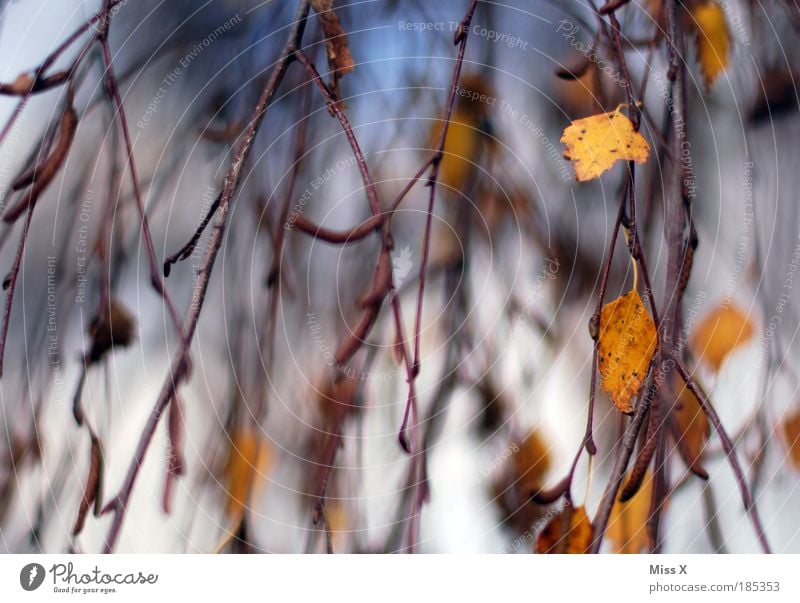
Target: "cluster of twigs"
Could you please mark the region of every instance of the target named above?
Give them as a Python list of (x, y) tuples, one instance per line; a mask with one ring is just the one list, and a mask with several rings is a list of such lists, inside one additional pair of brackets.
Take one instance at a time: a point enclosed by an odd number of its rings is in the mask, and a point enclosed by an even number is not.
[[(11, 186), (20, 196), (1, 215), (6, 224), (25, 218), (13, 264), (3, 283), (7, 296), (0, 341), (0, 376), (15, 290), (31, 222), (39, 200), (66, 161), (81, 119), (73, 103), (91, 52), (99, 50), (103, 67), (103, 90), (123, 146), (152, 286), (162, 299), (179, 340), (168, 373), (145, 424), (119, 489), (103, 504), (103, 445), (80, 401), (86, 371), (116, 345), (128, 345), (133, 322), (115, 302), (110, 281), (114, 259), (109, 241), (115, 213), (112, 205), (104, 215), (102, 233), (93, 249), (103, 275), (98, 311), (91, 332), (92, 346), (83, 357), (84, 368), (73, 403), (74, 420), (88, 431), (91, 446), (90, 467), (73, 534), (80, 533), (92, 505), (95, 515), (112, 514), (103, 551), (115, 551), (138, 476), (156, 431), (166, 413), (170, 448), (165, 473), (163, 508), (168, 511), (175, 481), (183, 472), (183, 408), (179, 390), (192, 374), (191, 348), (231, 212), (260, 129), (287, 73), (295, 65), (305, 76), (303, 107), (306, 111), (314, 88), (343, 132), (358, 167), (370, 216), (350, 229), (332, 231), (289, 209), (306, 143), (305, 120), (297, 130), (290, 184), (271, 229), (272, 259), (266, 278), (268, 300), (263, 343), (271, 360), (283, 275), (282, 260), (287, 237), (294, 231), (337, 246), (353, 246), (373, 237), (379, 241), (370, 280), (356, 301), (359, 314), (355, 325), (336, 346), (331, 387), (323, 392), (324, 403), (333, 408), (318, 459), (319, 472), (314, 493), (313, 520), (327, 535), (327, 550), (333, 550), (325, 509), (328, 487), (347, 417), (357, 408), (358, 384), (346, 373), (348, 365), (369, 363), (364, 345), (383, 312), (389, 312), (408, 392), (397, 440), (410, 459), (405, 488), (404, 519), (395, 549), (414, 552), (419, 540), (420, 513), (429, 495), (426, 457), (435, 436), (436, 418), (446, 401), (445, 390), (451, 388), (457, 351), (451, 347), (431, 412), (421, 418), (416, 384), (422, 362), (420, 338), (438, 182), (472, 20), (479, 2), (471, 0), (452, 40), (457, 50), (436, 147), (390, 201), (382, 201), (368, 163), (339, 95), (336, 63), (327, 84), (302, 42), (314, 2), (300, 0), (285, 42), (255, 105), (236, 138), (232, 159), (220, 191), (188, 243), (161, 263), (156, 257), (124, 106), (108, 40), (114, 9), (122, 0), (104, 0), (103, 7), (54, 50), (36, 69), (0, 87), (0, 94), (19, 98), (17, 107), (0, 133), (1, 143), (33, 95), (60, 88), (65, 89), (58, 123), (50, 129), (32, 162)], [(598, 451), (593, 434), (601, 314), (620, 230), (624, 231), (628, 253), (642, 279), (647, 302), (658, 330), (658, 345), (634, 411), (620, 435), (611, 475), (595, 517), (592, 552), (599, 552), (615, 500), (629, 500), (639, 489), (650, 466), (654, 475), (648, 530), (653, 552), (662, 550), (661, 512), (673, 489), (666, 468), (669, 417), (678, 395), (673, 377), (679, 375), (697, 399), (717, 434), (738, 482), (743, 501), (763, 550), (770, 551), (759, 516), (731, 438), (687, 365), (681, 337), (682, 300), (691, 271), (697, 240), (676, 127), (687, 121), (685, 38), (677, 0), (665, 1), (668, 31), (647, 41), (649, 58), (664, 41), (668, 57), (669, 107), (661, 132), (660, 158), (672, 163), (670, 190), (663, 198), (668, 257), (663, 300), (656, 302), (637, 218), (637, 174), (632, 160), (622, 183), (617, 213), (603, 265), (595, 309), (588, 328), (594, 343), (586, 432), (568, 473), (553, 489), (534, 492), (530, 504), (548, 504), (571, 495), (572, 480), (584, 451), (593, 457)], [(402, 309), (392, 272), (392, 221), (399, 207), (419, 182), (429, 188), (412, 334), (406, 337)], [(599, 8), (590, 0), (598, 22), (597, 42), (606, 44), (624, 83), (629, 116), (636, 130), (649, 115), (643, 105), (647, 76), (637, 90), (626, 61), (624, 40), (617, 14), (628, 1), (612, 0)], [(164, 283), (174, 265), (192, 256), (206, 233), (207, 238), (194, 285), (195, 302), (181, 317)], [(452, 332), (465, 304), (455, 268), (445, 273), (445, 288), (458, 299), (446, 319)], [(67, 68), (53, 73), (51, 67), (92, 30)], [(689, 465), (700, 478), (708, 477), (700, 467)], [(111, 180), (113, 187), (120, 177), (115, 164)], [(263, 402), (255, 412), (255, 420), (261, 420)]]
[[(575, 470), (584, 450), (592, 457), (598, 452), (593, 436), (593, 421), (597, 384), (600, 319), (614, 251), (621, 227), (625, 228), (628, 253), (642, 276), (647, 301), (658, 331), (657, 349), (650, 364), (633, 416), (629, 418), (618, 443), (611, 475), (593, 523), (594, 535), (591, 552), (599, 552), (615, 500), (629, 501), (642, 486), (646, 473), (652, 465), (654, 478), (647, 528), (652, 552), (660, 552), (663, 542), (661, 535), (661, 516), (672, 489), (668, 481), (666, 463), (670, 414), (678, 403), (680, 392), (673, 377), (676, 372), (700, 403), (702, 410), (718, 435), (739, 487), (744, 507), (750, 518), (763, 552), (771, 551), (749, 486), (730, 437), (710, 401), (686, 365), (684, 344), (680, 334), (682, 326), (682, 300), (691, 272), (693, 256), (698, 240), (692, 216), (692, 200), (687, 190), (687, 181), (683, 163), (677, 159), (681, 152), (680, 128), (686, 123), (687, 88), (685, 38), (677, 0), (666, 0), (665, 6), (668, 28), (664, 35), (668, 56), (669, 99), (662, 139), (665, 154), (671, 162), (669, 190), (663, 195), (665, 234), (668, 253), (664, 297), (660, 306), (656, 303), (636, 217), (636, 182), (634, 161), (629, 161), (627, 177), (623, 180), (618, 212), (603, 266), (596, 308), (588, 326), (594, 345), (587, 428), (582, 444), (566, 477), (550, 490), (533, 492), (532, 499), (539, 504), (554, 502), (564, 495), (569, 501)], [(616, 61), (626, 93), (629, 117), (638, 131), (647, 77), (643, 78), (640, 89), (636, 91), (626, 62), (619, 22), (615, 13), (628, 2), (612, 0), (599, 8), (591, 2), (597, 17), (599, 29)], [(708, 474), (689, 459), (684, 459), (691, 470), (702, 479), (708, 479)], [(639, 447), (634, 463), (629, 465), (638, 441)], [(650, 43), (651, 52), (659, 40), (656, 35)], [(630, 466), (627, 485), (622, 485)]]
[[(326, 83), (301, 46), (311, 4), (306, 0), (300, 2), (285, 45), (240, 137), (221, 192), (188, 244), (163, 263), (163, 275), (168, 276), (172, 265), (191, 256), (207, 226), (211, 228), (195, 286), (197, 300), (182, 319), (168, 294), (153, 246), (133, 154), (129, 129), (108, 43), (108, 33), (117, 0), (106, 0), (102, 9), (85, 22), (31, 74), (23, 74), (15, 82), (0, 86), (0, 93), (20, 98), (17, 109), (0, 136), (1, 141), (32, 95), (61, 86), (68, 88), (59, 125), (40, 150), (41, 158), (15, 181), (13, 190), (25, 190), (24, 195), (2, 215), (8, 223), (28, 212), (15, 261), (4, 283), (8, 293), (0, 350), (2, 360), (14, 290), (31, 220), (37, 202), (67, 158), (79, 120), (73, 101), (81, 67), (97, 44), (101, 51), (104, 69), (103, 80), (105, 94), (112, 104), (124, 144), (150, 270), (151, 284), (164, 301), (180, 340), (167, 378), (139, 438), (139, 442), (119, 490), (102, 507), (102, 446), (81, 405), (81, 392), (86, 370), (116, 343), (127, 343), (129, 335), (120, 336), (120, 319), (114, 325), (114, 301), (107, 286), (103, 287), (95, 339), (105, 336), (109, 344), (102, 349), (88, 352), (73, 408), (77, 424), (86, 425), (91, 437), (91, 467), (74, 532), (80, 533), (90, 505), (94, 504), (96, 515), (113, 514), (103, 550), (110, 552), (115, 549), (134, 487), (157, 426), (169, 408), (170, 459), (167, 471), (164, 506), (168, 509), (173, 480), (182, 473), (181, 444), (182, 425), (179, 389), (191, 373), (190, 349), (209, 284), (209, 280), (222, 242), (230, 210), (257, 134), (272, 101), (291, 64), (296, 63), (307, 73), (308, 81), (316, 86), (331, 112), (340, 123), (358, 164), (372, 218), (344, 233), (321, 228), (300, 215), (287, 216), (291, 194), (287, 195), (274, 241), (274, 264), (266, 281), (271, 288), (273, 322), (280, 286), (280, 261), (286, 230), (282, 226), (288, 219), (302, 232), (338, 245), (355, 244), (374, 233), (381, 239), (371, 284), (358, 300), (362, 312), (356, 327), (339, 345), (335, 355), (338, 368), (346, 367), (362, 347), (388, 298), (396, 326), (410, 394), (398, 440), (411, 456), (419, 491), (415, 505), (417, 518), (424, 499), (424, 450), (417, 432), (418, 423), (415, 384), (420, 366), (420, 335), (426, 271), (431, 232), (431, 219), (448, 122), (452, 113), (470, 25), (478, 0), (472, 1), (453, 41), (458, 48), (439, 145), (397, 196), (387, 206), (382, 204), (365, 158), (336, 91)], [(430, 198), (414, 332), (413, 351), (406, 348), (400, 304), (393, 292), (391, 253), (393, 248), (391, 217), (413, 186), (427, 176)], [(67, 70), (49, 74), (50, 66), (94, 26), (95, 30)], [(330, 433), (324, 467), (331, 469), (341, 433), (341, 424)], [(328, 471), (321, 476), (314, 522), (324, 517), (324, 503)], [(109, 274), (109, 257), (103, 245), (98, 246), (104, 274)], [(417, 520), (409, 541), (416, 543)], [(335, 382), (345, 379), (340, 370)], [(298, 154), (304, 145), (300, 139)]]

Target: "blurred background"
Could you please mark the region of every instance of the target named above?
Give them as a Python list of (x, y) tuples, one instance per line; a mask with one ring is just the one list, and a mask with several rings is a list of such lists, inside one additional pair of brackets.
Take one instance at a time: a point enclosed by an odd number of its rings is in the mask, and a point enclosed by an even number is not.
[[(404, 336), (388, 301), (339, 382), (333, 354), (358, 322), (381, 244), (378, 234), (341, 246), (304, 233), (285, 220), (287, 208), (325, 229), (348, 230), (370, 216), (365, 187), (343, 129), (300, 64), (291, 64), (261, 126), (232, 204), (191, 348), (192, 372), (155, 432), (132, 491), (116, 550), (120, 552), (533, 552), (535, 536), (561, 507), (531, 504), (530, 491), (552, 485), (567, 473), (584, 434), (592, 366), (592, 341), (588, 333), (626, 171), (621, 164), (592, 182), (578, 183), (559, 138), (571, 121), (615, 108), (627, 98), (590, 1), (479, 2), (471, 25), (435, 200), (421, 319), (415, 441), (424, 453), (407, 454), (398, 440), (410, 391), (397, 340), (413, 349), (429, 192), (424, 176), (409, 192), (391, 220), (392, 274)], [(101, 507), (118, 493), (181, 342), (166, 304), (154, 288), (122, 129), (105, 85), (102, 51), (95, 44), (75, 70), (74, 105), (78, 120), (70, 152), (33, 211), (12, 300), (0, 391), (0, 550), (7, 552), (101, 551), (113, 516), (88, 513), (81, 530), (74, 529), (93, 467), (102, 459)], [(726, 0), (715, 4), (725, 35), (723, 70), (710, 82), (699, 55), (707, 29), (686, 35), (687, 137), (690, 142), (694, 218), (700, 240), (683, 306), (686, 334), (721, 306), (735, 308), (748, 333), (712, 368), (694, 356), (700, 378), (736, 444), (775, 552), (800, 552), (798, 345), (800, 294), (791, 291), (800, 256), (797, 60), (800, 13), (795, 3)], [(187, 242), (213, 208), (252, 111), (287, 38), (298, 5), (293, 1), (123, 2), (111, 8), (110, 49), (158, 267)], [(452, 39), (469, 3), (371, 0), (334, 3), (355, 68), (333, 80), (326, 59), (325, 31), (312, 9), (303, 39), (305, 52), (327, 80), (335, 82), (385, 209), (437, 146), (458, 51)], [(667, 54), (663, 38), (663, 6), (656, 0), (635, 0), (619, 12), (627, 62), (637, 91), (646, 80), (642, 133), (651, 145), (650, 161), (637, 169), (638, 220), (657, 300), (662, 300), (666, 254), (662, 205), (669, 193), (661, 130), (667, 108)], [(711, 435), (704, 451), (708, 482), (689, 476), (677, 453), (666, 459), (671, 488), (663, 525), (664, 552), (756, 552), (758, 546), (718, 439)], [(103, 6), (97, 0), (0, 1), (0, 82), (31, 72)], [(67, 98), (66, 85), (29, 96), (0, 96), (3, 136), (0, 146), (0, 192), (5, 211), (20, 198), (11, 186), (52, 146)], [(590, 468), (585, 455), (578, 464), (571, 497), (593, 515), (608, 478), (623, 418), (601, 391), (594, 411), (598, 453)], [(171, 267), (165, 287), (181, 318), (193, 309), (212, 222), (189, 257)], [(13, 270), (26, 219), (0, 224), (1, 271)], [(611, 300), (631, 288), (630, 261), (618, 240), (605, 299)], [(48, 74), (70, 67), (96, 30), (93, 25), (53, 62)], [(85, 425), (77, 426), (71, 406), (81, 382)], [(627, 550), (609, 537), (604, 551), (644, 552), (647, 542)], [(686, 3), (682, 13), (689, 24), (699, 3)]]

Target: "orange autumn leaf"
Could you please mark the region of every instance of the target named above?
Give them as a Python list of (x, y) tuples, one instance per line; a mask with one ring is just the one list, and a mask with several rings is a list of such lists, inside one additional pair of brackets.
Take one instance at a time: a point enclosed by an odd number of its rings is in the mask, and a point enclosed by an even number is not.
[(612, 543), (614, 552), (624, 554), (637, 554), (647, 550), (650, 545), (646, 524), (649, 516), (652, 491), (652, 474), (648, 473), (637, 493), (629, 500), (625, 502), (616, 501), (613, 506), (606, 531), (606, 537)]
[(226, 514), (233, 519), (241, 518), (253, 492), (259, 482), (263, 477), (270, 461), (270, 452), (266, 441), (253, 429), (234, 430), (231, 437), (227, 460), (223, 474), (226, 491)]
[(604, 306), (601, 313), (598, 347), (598, 366), (601, 378), (601, 385), (621, 412), (628, 413), (632, 412), (632, 398), (638, 394), (656, 348), (657, 336), (654, 322), (644, 305), (641, 298), (635, 289)]
[(633, 124), (628, 117), (622, 114), (619, 109), (614, 111), (595, 115), (575, 121), (565, 129), (560, 140), (567, 147), (563, 157), (573, 162), (578, 181), (587, 181), (597, 178), (620, 160), (646, 162), (649, 155), (649, 145), (643, 136), (633, 128)]
[(727, 67), (731, 43), (730, 36), (722, 6), (715, 0), (706, 0), (697, 4), (692, 11), (693, 23), (696, 32), (697, 54), (700, 68), (706, 87), (710, 87), (718, 77)]
[(680, 374), (675, 372), (674, 381), (675, 385), (676, 403), (673, 408), (672, 413), (678, 433), (676, 434), (677, 444), (682, 456), (688, 467), (703, 476), (705, 472), (700, 465), (703, 449), (710, 434), (710, 425), (698, 399), (688, 387)]
[(785, 418), (781, 424), (781, 432), (787, 447), (788, 458), (796, 469), (800, 469), (800, 412), (794, 412)]
[(514, 477), (517, 482), (517, 488), (525, 494), (526, 498), (533, 491), (540, 489), (546, 473), (550, 466), (550, 461), (547, 444), (537, 430), (533, 430), (519, 445), (513, 444), (510, 449), (513, 453), (513, 459)]
[(582, 554), (587, 553), (593, 541), (594, 531), (592, 524), (587, 515), (584, 507), (575, 507), (569, 506), (547, 524), (537, 538), (536, 545), (536, 552), (542, 554)]
[(689, 344), (690, 348), (696, 357), (714, 371), (718, 371), (726, 357), (737, 347), (748, 342), (754, 334), (754, 329), (746, 314), (736, 306), (729, 304), (722, 304), (704, 318), (693, 331)]

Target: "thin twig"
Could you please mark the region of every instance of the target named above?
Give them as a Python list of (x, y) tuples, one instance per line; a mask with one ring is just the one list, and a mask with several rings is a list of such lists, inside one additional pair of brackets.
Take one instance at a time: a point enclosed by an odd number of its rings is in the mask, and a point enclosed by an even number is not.
[(675, 365), (692, 393), (700, 403), (703, 410), (719, 437), (737, 482), (745, 509), (750, 519), (762, 550), (766, 553), (771, 553), (762, 523), (743, 471), (735, 452), (735, 448), (716, 411), (711, 403), (678, 358), (673, 358)]
[(104, 552), (112, 552), (116, 546), (130, 497), (143, 460), (164, 410), (174, 396), (180, 383), (186, 378), (188, 367), (189, 351), (206, 295), (212, 269), (221, 246), (231, 202), (238, 188), (244, 168), (252, 148), (256, 135), (279, 85), (283, 79), (302, 38), (307, 20), (309, 5), (307, 0), (300, 0), (297, 11), (290, 29), (287, 42), (254, 109), (241, 139), (225, 181), (215, 224), (211, 232), (204, 257), (199, 269), (196, 286), (197, 302), (191, 305), (184, 322), (184, 336), (174, 357), (170, 371), (141, 435), (135, 453), (119, 491), (105, 507), (103, 513), (114, 512), (114, 517), (106, 536)]

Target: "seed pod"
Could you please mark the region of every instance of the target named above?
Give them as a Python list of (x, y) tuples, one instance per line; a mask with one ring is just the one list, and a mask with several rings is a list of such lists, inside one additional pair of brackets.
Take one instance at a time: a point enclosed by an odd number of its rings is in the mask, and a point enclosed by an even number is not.
[(35, 204), (38, 199), (54, 178), (67, 157), (73, 141), (78, 122), (78, 115), (71, 105), (66, 108), (62, 114), (59, 126), (59, 137), (51, 154), (40, 163), (32, 172), (24, 174), (23, 177), (29, 178), (32, 185), (28, 192), (14, 205), (8, 208), (3, 215), (3, 221), (7, 223), (13, 223), (31, 206)]
[(0, 84), (0, 94), (12, 96), (26, 96), (34, 90), (35, 80), (29, 73), (21, 73), (12, 83), (6, 84)]
[(94, 504), (94, 515), (98, 517), (102, 501), (103, 463), (103, 456), (102, 447), (99, 438), (93, 433), (91, 437), (90, 467), (85, 490), (79, 508), (78, 514), (75, 525), (73, 529), (73, 536), (77, 536), (83, 529), (86, 517), (90, 507)]

